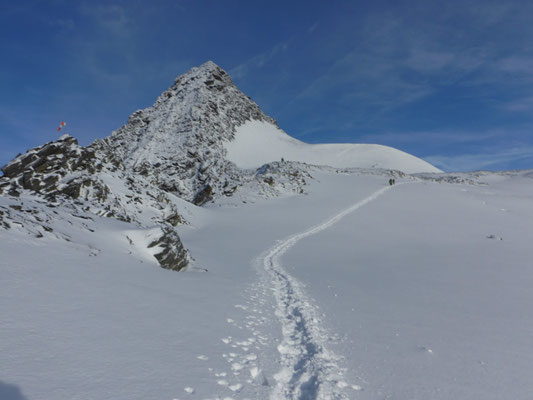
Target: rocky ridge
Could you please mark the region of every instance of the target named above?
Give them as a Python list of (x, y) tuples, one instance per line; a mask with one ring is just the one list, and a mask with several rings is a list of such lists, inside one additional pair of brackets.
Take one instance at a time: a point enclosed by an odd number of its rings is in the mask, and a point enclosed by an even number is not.
[(188, 73), (177, 78), (172, 86), (160, 95), (152, 107), (137, 111), (131, 115), (126, 124), (106, 138), (94, 144), (105, 148), (127, 168), (146, 177), (156, 187), (199, 205), (203, 204), (243, 183), (243, 173), (232, 163), (225, 159), (226, 152), (222, 144), (233, 139), (236, 127), (249, 120), (259, 120), (277, 124), (274, 120), (264, 114), (258, 105), (236, 87), (227, 73), (211, 61), (195, 68)]
[(88, 146), (80, 146), (75, 138), (65, 134), (57, 140), (27, 151), (1, 168), (3, 175), (0, 179), (0, 196), (7, 196), (11, 201), (0, 214), (0, 229), (9, 229), (13, 223), (26, 227), (29, 234), (40, 237), (51, 232), (41, 221), (52, 221), (52, 217), (46, 213), (40, 213), (38, 205), (27, 211), (21, 198), (33, 200), (51, 207), (61, 207), (68, 210), (70, 214), (89, 219), (93, 216), (111, 217), (143, 229), (158, 226), (160, 234), (147, 246), (161, 250), (153, 254), (163, 268), (181, 270), (189, 264), (190, 258), (180, 241), (176, 227), (187, 222), (181, 211), (184, 207), (184, 200), (199, 206), (212, 202), (237, 203), (252, 201), (256, 198), (303, 192), (311, 171), (310, 166), (301, 163), (275, 162), (253, 171), (240, 169), (225, 158), (224, 142), (232, 140), (236, 127), (249, 120), (258, 120), (276, 124), (274, 120), (264, 114), (258, 106), (235, 86), (228, 74), (210, 61), (176, 79), (173, 85), (159, 96), (153, 106), (133, 113), (126, 124), (106, 138), (97, 140)]

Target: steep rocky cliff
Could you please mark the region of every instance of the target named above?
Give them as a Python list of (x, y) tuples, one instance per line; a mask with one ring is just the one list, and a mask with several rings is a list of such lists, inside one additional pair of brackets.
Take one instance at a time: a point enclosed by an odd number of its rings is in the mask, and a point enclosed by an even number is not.
[(199, 204), (203, 204), (232, 187), (243, 182), (243, 173), (225, 158), (224, 142), (233, 140), (235, 128), (250, 120), (266, 121), (275, 124), (274, 120), (264, 114), (256, 104), (236, 87), (227, 73), (211, 61), (176, 79), (173, 85), (159, 96), (153, 106), (133, 113), (126, 124), (108, 137), (94, 144), (105, 149), (119, 159), (124, 167), (144, 176), (154, 185), (167, 192), (171, 192), (186, 200)]

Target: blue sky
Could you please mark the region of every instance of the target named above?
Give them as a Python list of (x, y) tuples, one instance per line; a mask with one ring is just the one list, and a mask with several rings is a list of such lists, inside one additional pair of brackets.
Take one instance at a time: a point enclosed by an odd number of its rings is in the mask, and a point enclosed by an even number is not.
[(1, 166), (20, 152), (56, 138), (58, 122), (66, 120), (68, 131), (84, 145), (120, 127), (135, 110), (152, 105), (156, 97), (172, 83), (175, 77), (210, 59), (230, 73), (238, 87), (250, 96), (292, 136), (311, 143), (328, 142), (376, 143), (393, 146), (422, 158), (445, 170), (506, 169), (533, 169), (533, 2), (529, 1), (347, 1), (273, 1), (131, 0), (127, 1), (23, 0), (0, 2), (0, 162)]

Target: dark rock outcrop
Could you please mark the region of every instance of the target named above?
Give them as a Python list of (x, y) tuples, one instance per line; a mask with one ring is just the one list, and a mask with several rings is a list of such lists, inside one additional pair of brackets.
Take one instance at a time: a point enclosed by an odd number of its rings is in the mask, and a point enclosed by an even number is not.
[[(76, 139), (68, 135), (63, 135), (60, 139), (30, 150), (25, 154), (19, 156), (1, 168), (4, 175), (0, 179), (0, 193), (23, 189), (28, 190), (54, 198), (59, 194), (75, 199), (79, 197), (82, 187), (92, 186), (97, 187), (101, 198), (108, 189), (93, 175), (102, 170), (103, 164), (97, 160), (94, 148), (79, 146)], [(84, 175), (85, 177), (73, 176), (75, 172)]]
[(148, 248), (157, 248), (157, 252), (154, 253), (154, 256), (158, 261), (162, 268), (179, 271), (187, 267), (189, 261), (189, 257), (188, 253), (183, 246), (178, 234), (172, 229), (168, 227), (163, 227), (161, 236), (151, 242), (148, 246)]
[[(163, 268), (178, 270), (185, 268), (189, 262), (189, 258), (174, 227), (184, 222), (177, 210), (176, 205), (171, 202), (165, 193), (124, 170), (121, 164), (101, 146), (95, 145), (85, 147), (79, 146), (77, 140), (65, 134), (58, 140), (30, 150), (25, 154), (18, 156), (1, 169), (4, 174), (0, 179), (0, 193), (15, 197), (24, 191), (32, 193), (47, 201), (49, 206), (54, 207), (58, 204), (73, 208), (73, 215), (78, 217), (87, 211), (126, 222), (132, 222), (142, 226), (155, 222), (163, 225), (163, 233), (157, 243), (150, 244), (161, 247), (161, 251), (154, 255)], [(121, 183), (122, 188), (115, 192), (104, 182), (107, 178)], [(9, 229), (10, 225), (0, 214), (0, 228)], [(152, 217), (145, 217), (147, 208), (153, 210)], [(42, 232), (33, 230), (35, 237), (43, 237)], [(23, 218), (26, 225), (30, 226), (33, 222)], [(10, 206), (16, 211), (19, 206)], [(47, 227), (42, 226), (45, 232)]]

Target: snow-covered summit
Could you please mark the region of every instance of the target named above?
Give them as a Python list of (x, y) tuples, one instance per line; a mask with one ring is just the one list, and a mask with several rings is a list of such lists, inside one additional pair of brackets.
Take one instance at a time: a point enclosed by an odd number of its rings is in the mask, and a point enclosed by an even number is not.
[[(132, 113), (126, 124), (106, 138), (97, 140), (89, 146), (81, 146), (71, 135), (63, 135), (57, 140), (32, 149), (17, 157), (1, 169), (4, 175), (0, 179), (0, 193), (22, 203), (21, 196), (34, 196), (54, 207), (73, 207), (76, 211), (115, 218), (142, 228), (160, 227), (167, 242), (177, 242), (174, 227), (184, 221), (183, 212), (190, 204), (201, 205), (212, 201), (236, 203), (288, 193), (305, 193), (308, 180), (312, 179), (313, 167), (309, 164), (333, 166), (337, 168), (383, 168), (409, 172), (434, 172), (438, 170), (419, 159), (394, 149), (369, 145), (309, 145), (292, 138), (281, 130), (274, 119), (264, 114), (258, 105), (236, 87), (231, 78), (222, 68), (210, 61), (177, 78), (171, 86), (159, 96), (152, 106)], [(187, 256), (181, 246), (173, 253), (178, 254), (182, 261), (166, 267), (181, 269)]]
[(233, 140), (236, 128), (248, 121), (264, 121), (275, 125), (275, 121), (263, 113), (258, 105), (236, 87), (227, 73), (213, 62), (210, 61), (177, 78), (172, 86), (160, 95), (152, 107), (137, 111), (130, 116), (127, 123), (109, 137), (99, 141), (99, 145), (106, 148), (121, 160), (125, 167), (150, 177), (156, 185), (164, 190), (172, 192), (187, 200), (200, 204), (213, 193), (221, 193), (228, 182), (238, 179), (239, 172), (235, 170), (235, 166), (226, 160), (224, 143)]
[(333, 143), (329, 144), (308, 144), (291, 137), (278, 127), (263, 121), (248, 121), (237, 128), (234, 139), (226, 144), (227, 158), (241, 168), (256, 168), (266, 163), (283, 158), (286, 160), (304, 162), (319, 165), (326, 165), (339, 168), (375, 168), (399, 170), (405, 173), (434, 172), (443, 172), (430, 164), (405, 152), (386, 146), (374, 144)]
[(345, 168), (382, 168), (399, 170), (407, 173), (422, 172), (439, 172), (439, 170), (426, 162), (401, 151), (384, 146), (360, 144), (343, 144), (309, 145), (292, 138), (279, 128), (275, 120), (264, 114), (258, 105), (236, 87), (228, 73), (213, 62), (209, 61), (177, 78), (172, 86), (160, 95), (152, 106), (135, 112), (129, 117), (128, 122), (109, 137), (95, 143), (99, 146), (105, 148), (127, 168), (145, 176), (156, 186), (194, 203), (201, 204), (225, 192), (228, 186), (239, 186), (242, 182), (243, 168), (258, 168), (264, 164), (280, 160), (283, 156), (287, 160)]

